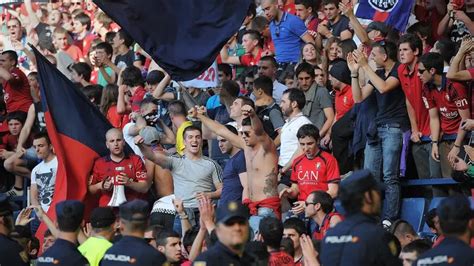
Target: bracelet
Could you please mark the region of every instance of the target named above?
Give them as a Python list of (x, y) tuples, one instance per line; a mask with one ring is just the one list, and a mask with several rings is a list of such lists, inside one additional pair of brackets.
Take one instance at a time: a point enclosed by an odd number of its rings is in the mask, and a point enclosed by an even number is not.
[(460, 146), (455, 144), (456, 143), (452, 144), (455, 146), (453, 147), (460, 148)]
[(351, 75), (351, 78), (358, 78), (358, 75)]
[(438, 144), (438, 141), (437, 140), (433, 140), (432, 142), (431, 140), (432, 144)]

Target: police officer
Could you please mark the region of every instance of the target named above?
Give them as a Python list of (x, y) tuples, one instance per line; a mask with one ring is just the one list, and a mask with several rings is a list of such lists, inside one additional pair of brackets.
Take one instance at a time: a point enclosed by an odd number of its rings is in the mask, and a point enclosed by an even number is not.
[(166, 257), (161, 253), (148, 244), (144, 237), (145, 232), (148, 226), (149, 214), (150, 212), (148, 203), (142, 200), (136, 199), (120, 205), (119, 210), (120, 222), (120, 226), (123, 237), (110, 248), (107, 251), (101, 261), (100, 265), (104, 266), (115, 265), (127, 265), (131, 264), (136, 265), (150, 266), (155, 265), (161, 265), (166, 262)]
[(59, 234), (54, 244), (38, 258), (38, 265), (89, 265), (87, 259), (81, 254), (77, 248), (77, 237), (81, 223), (82, 223), (84, 211), (84, 205), (82, 202), (75, 200), (66, 200), (58, 203), (56, 206), (56, 211)]
[(249, 238), (249, 223), (248, 225), (249, 212), (248, 208), (244, 206), (239, 202), (234, 201), (230, 201), (226, 204), (221, 205), (217, 208), (216, 217), (217, 222), (216, 229), (216, 234), (218, 238), (218, 242), (205, 252), (199, 255), (195, 260), (193, 265), (222, 266), (235, 265), (233, 266), (246, 265), (250, 265), (253, 259), (248, 253), (244, 252), (245, 245), (246, 245)]
[(467, 198), (463, 195), (454, 195), (442, 200), (440, 204), (437, 208), (437, 212), (441, 229), (445, 237), (438, 246), (426, 252), (419, 256), (417, 261), (412, 265), (450, 265), (454, 266), (459, 265), (474, 265), (474, 250), (469, 245), (471, 239), (472, 233), (469, 228), (469, 221), (474, 218), (474, 211), (470, 208), (470, 204)]
[(377, 223), (377, 217), (380, 215), (382, 202), (381, 195), (382, 184), (377, 182), (368, 170), (356, 171), (341, 182), (339, 192), (339, 197), (347, 215), (346, 219), (338, 224), (333, 228), (329, 229), (323, 240), (321, 248), (321, 263), (326, 266), (337, 265), (401, 265), (401, 261), (398, 259), (397, 248), (394, 238), (379, 225)]
[(0, 265), (29, 265), (20, 257), (20, 253), (24, 249), (15, 241), (8, 236), (13, 231), (14, 227), (14, 223), (12, 215), (12, 208), (10, 204), (6, 195), (0, 193)]

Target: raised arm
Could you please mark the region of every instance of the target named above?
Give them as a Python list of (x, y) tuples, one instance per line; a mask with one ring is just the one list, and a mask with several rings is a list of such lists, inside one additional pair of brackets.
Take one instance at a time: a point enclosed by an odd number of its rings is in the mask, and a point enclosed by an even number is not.
[(375, 88), (382, 94), (386, 93), (396, 88), (400, 85), (400, 81), (394, 77), (389, 77), (385, 80), (379, 77), (369, 65), (365, 53), (360, 49), (356, 49), (353, 53), (354, 58), (358, 64), (362, 67), (369, 79)]
[(232, 143), (232, 145), (242, 149), (245, 147), (243, 140), (237, 135), (228, 130), (225, 126), (211, 119), (205, 115), (206, 111), (205, 106), (197, 107), (197, 106), (190, 109), (188, 113), (190, 117), (198, 118), (202, 123), (205, 126), (217, 135), (218, 135), (226, 139)]
[(32, 3), (31, 0), (25, 0), (24, 2), (26, 10), (27, 11), (30, 22), (30, 30), (33, 29), (34, 29), (39, 25), (40, 21), (37, 16), (32, 7)]
[(373, 90), (373, 86), (369, 84), (361, 88), (360, 86), (359, 79), (359, 71), (360, 65), (356, 62), (355, 57), (352, 53), (348, 53), (347, 58), (347, 60), (348, 66), (351, 72), (351, 85), (353, 96), (354, 101), (355, 103), (359, 103), (363, 101), (365, 99), (371, 94)]
[(229, 45), (227, 44), (221, 49), (220, 53), (222, 62), (224, 63), (236, 65), (241, 65), (241, 64), (240, 60), (238, 56), (229, 56), (228, 51), (228, 49)]
[(470, 81), (472, 78), (470, 72), (467, 70), (460, 70), (460, 65), (464, 63), (464, 59), (466, 54), (474, 49), (474, 40), (470, 36), (466, 36), (468, 37), (463, 38), (462, 42), (457, 54), (453, 58), (446, 75), (447, 78), (458, 81)]
[(154, 162), (155, 163), (164, 168), (167, 168), (169, 164), (170, 160), (169, 160), (168, 156), (164, 155), (160, 153), (154, 153), (151, 148), (151, 147), (144, 144), (144, 138), (139, 135), (135, 137), (134, 141), (136, 145), (137, 145), (144, 156), (147, 159)]
[[(360, 23), (354, 13), (353, 7), (351, 3), (347, 3), (340, 2), (339, 4), (339, 8), (344, 15), (348, 17), (350, 21), (350, 25), (351, 25), (356, 35), (360, 40), (363, 44), (368, 45), (372, 42), (368, 36), (368, 34), (364, 28)], [(341, 35), (341, 39), (344, 40), (344, 37), (343, 39)]]

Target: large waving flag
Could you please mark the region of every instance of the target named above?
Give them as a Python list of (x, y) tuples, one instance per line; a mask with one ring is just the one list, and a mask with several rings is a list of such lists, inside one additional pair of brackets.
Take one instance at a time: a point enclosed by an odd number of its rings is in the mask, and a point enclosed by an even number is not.
[(360, 18), (369, 19), (377, 21), (383, 22), (395, 28), (401, 32), (405, 32), (409, 17), (412, 9), (415, 2), (414, 0), (360, 0), (359, 5), (356, 12), (356, 16)]
[[(58, 166), (54, 194), (51, 206), (48, 211), (48, 216), (55, 219), (55, 206), (57, 202), (68, 199), (85, 200), (88, 179), (95, 159), (108, 153), (105, 143), (105, 132), (112, 127), (100, 112), (76, 86), (32, 46), (37, 62), (42, 104), (45, 114), (46, 127), (58, 159)], [(42, 223), (36, 235), (42, 241), (46, 227)]]
[(211, 66), (220, 50), (231, 36), (237, 32), (245, 17), (250, 4), (251, 0), (93, 0), (99, 7), (126, 31), (130, 34), (135, 41), (175, 80), (182, 81), (194, 79)]

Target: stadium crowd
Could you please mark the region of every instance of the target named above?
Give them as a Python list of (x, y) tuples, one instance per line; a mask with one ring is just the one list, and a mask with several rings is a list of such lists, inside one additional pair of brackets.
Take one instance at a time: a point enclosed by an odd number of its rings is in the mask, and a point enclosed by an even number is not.
[[(0, 105), (0, 189), (0, 265), (416, 265), (474, 265), (474, 214), (471, 188), (474, 183), (474, 149), (470, 131), (474, 129), (472, 82), (474, 75), (474, 0), (414, 0), (406, 31), (400, 32), (387, 24), (356, 17), (358, 0), (257, 0), (252, 2), (241, 27), (218, 54), (218, 86), (211, 88), (187, 87), (171, 78), (133, 39), (90, 0), (59, 0), (46, 3), (24, 0), (22, 4), (4, 5), (0, 23), (0, 78), (3, 87)], [(90, 214), (82, 201), (68, 200), (55, 204), (56, 218), (47, 215), (54, 193), (59, 160), (46, 130), (45, 114), (41, 102), (36, 58), (27, 44), (34, 46), (82, 92), (113, 126), (104, 136), (109, 154), (95, 161), (87, 181), (87, 199), (97, 200)], [(400, 219), (402, 196), (409, 193), (428, 199), (442, 197), (441, 202), (423, 216), (431, 232), (422, 234), (415, 225)], [(400, 185), (404, 179), (452, 178), (456, 181), (447, 185), (433, 185), (414, 192)], [(49, 228), (42, 236), (35, 235), (41, 222)]]

